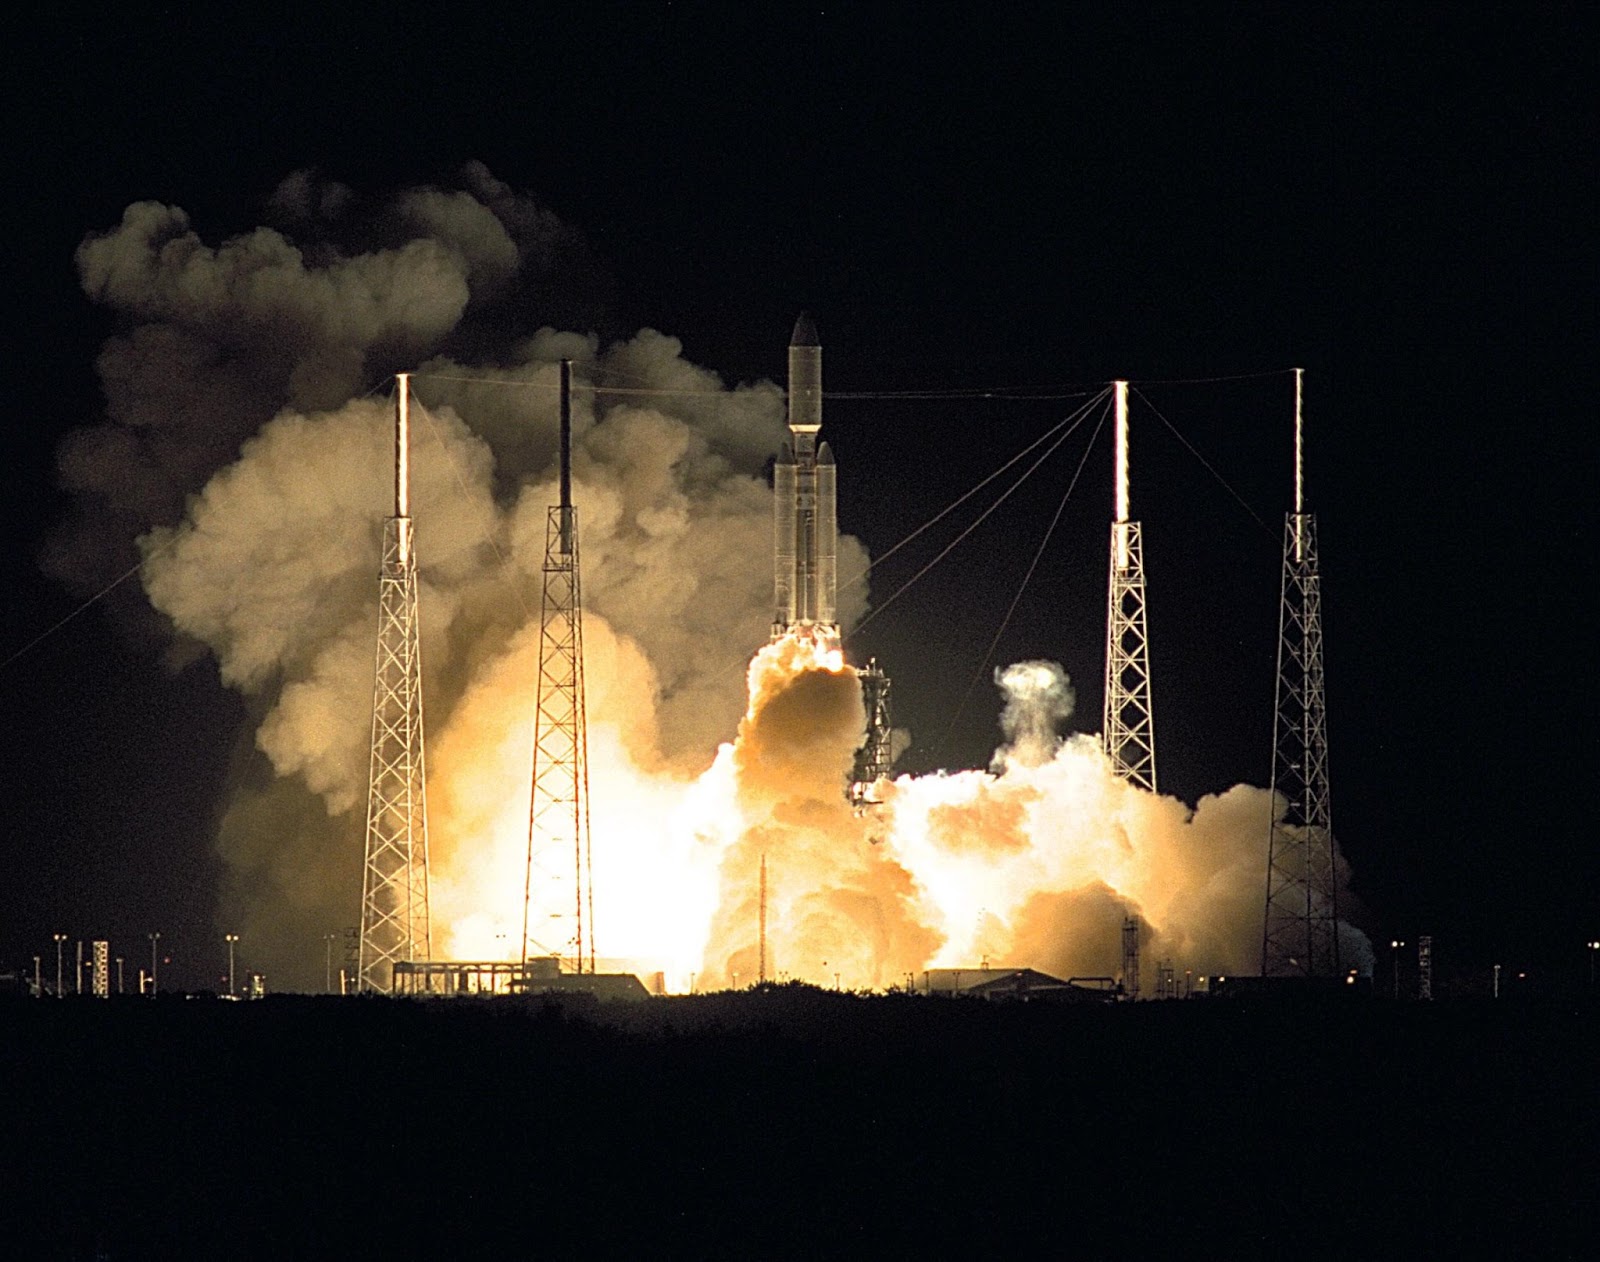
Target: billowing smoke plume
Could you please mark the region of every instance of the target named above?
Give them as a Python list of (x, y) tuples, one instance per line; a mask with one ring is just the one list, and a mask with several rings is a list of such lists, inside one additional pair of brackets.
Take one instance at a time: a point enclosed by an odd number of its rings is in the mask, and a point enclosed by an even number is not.
[(1059, 725), (1071, 716), (1075, 702), (1075, 692), (1064, 670), (1056, 662), (1028, 661), (996, 669), (995, 680), (1004, 694), (1005, 702), (1000, 721), (1008, 743), (997, 756), (995, 771), (1006, 765), (1036, 766), (1048, 760), (1057, 746)]
[[(212, 246), (177, 208), (142, 202), (77, 255), (85, 290), (124, 320), (100, 356), (108, 418), (62, 445), (62, 476), (79, 497), (46, 562), (78, 582), (104, 577), (138, 541), (147, 598), (188, 652), (210, 653), (224, 682), (251, 700), (253, 746), (221, 812), (217, 844), (228, 871), (222, 913), (280, 985), (311, 984), (309, 944), (354, 922), (359, 902), (382, 524), (390, 510), (392, 427), (382, 382), (399, 368), (416, 372), (411, 481), (420, 591), (436, 953), (453, 958), (514, 958), (521, 948), (531, 746), (546, 511), (555, 494), (558, 360), (576, 362), (574, 489), (582, 543), (596, 923), (600, 955), (710, 984), (753, 980), (759, 968), (759, 869), (767, 859), (768, 975), (881, 987), (932, 963), (1021, 962), (1065, 974), (1115, 974), (1122, 916), (1141, 918), (1148, 950), (1201, 970), (1252, 967), (1258, 948), (1268, 794), (1242, 785), (1191, 809), (1124, 784), (1089, 737), (1058, 737), (1073, 691), (1059, 665), (1029, 661), (1001, 672), (1006, 740), (991, 770), (896, 780), (878, 814), (855, 816), (842, 792), (864, 721), (858, 679), (837, 655), (796, 639), (765, 647), (770, 613), (771, 492), (762, 471), (784, 435), (782, 391), (770, 383), (733, 386), (683, 359), (678, 341), (649, 329), (610, 343), (538, 321), (580, 310), (598, 275), (578, 237), (541, 207), (472, 166), (455, 187), (410, 189), (380, 202), (303, 173), (286, 180), (271, 202), (277, 224)], [(534, 950), (571, 948), (569, 857), (539, 861)], [(863, 547), (842, 537), (841, 572), (865, 568)], [(864, 611), (860, 585), (845, 591), (844, 624)]]
[(721, 895), (706, 954), (705, 969), (712, 983), (731, 984), (739, 977), (755, 980), (760, 966), (760, 870), (764, 859), (768, 874), (766, 958), (770, 977), (795, 976), (859, 987), (884, 987), (922, 966), (939, 944), (939, 935), (926, 926), (911, 873), (871, 840), (872, 821), (854, 815), (843, 791), (866, 720), (859, 678), (832, 652), (822, 651), (805, 638), (789, 637), (761, 651), (750, 666), (749, 705), (731, 755), (737, 822), (721, 868)]
[[(464, 932), (483, 926), (468, 950), (504, 954), (509, 921), (520, 931), (531, 717), (546, 509), (555, 496), (558, 359), (576, 360), (575, 487), (583, 545), (594, 797), (609, 801), (701, 772), (744, 710), (743, 665), (769, 625), (771, 501), (761, 468), (784, 434), (782, 391), (767, 382), (733, 388), (682, 359), (679, 342), (649, 329), (606, 347), (596, 337), (514, 325), (488, 355), (470, 326), (476, 310), (560, 306), (541, 286), (569, 269), (575, 234), (474, 167), (458, 189), (413, 189), (380, 206), (300, 174), (273, 199), (285, 231), (263, 228), (212, 246), (176, 207), (134, 204), (118, 227), (87, 239), (77, 257), (86, 292), (125, 319), (99, 359), (108, 402), (106, 423), (70, 436), (60, 453), (64, 479), (80, 496), (47, 561), (57, 573), (98, 578), (137, 537), (148, 598), (181, 638), (212, 653), (224, 682), (253, 700), (260, 770), (245, 772), (222, 813), (218, 844), (229, 871), (223, 913), (252, 943), (252, 959), (288, 984), (305, 968), (305, 943), (353, 922), (359, 899), (382, 519), (391, 511), (392, 425), (384, 391), (366, 394), (394, 368), (414, 368), (421, 410), (413, 429), (412, 500), (417, 529), (436, 899)], [(621, 934), (627, 898), (612, 903), (613, 950), (633, 947)], [(443, 352), (465, 339), (482, 357), (466, 364)], [(503, 916), (475, 906), (514, 889)], [(859, 543), (845, 539), (846, 567), (866, 564)], [(597, 881), (620, 857), (597, 846)], [(553, 928), (552, 950), (571, 926)]]

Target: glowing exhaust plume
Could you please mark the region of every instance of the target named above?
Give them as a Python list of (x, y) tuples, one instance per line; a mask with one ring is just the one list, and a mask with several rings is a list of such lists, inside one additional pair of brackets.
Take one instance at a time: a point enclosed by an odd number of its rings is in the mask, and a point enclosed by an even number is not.
[[(222, 914), (284, 988), (321, 985), (321, 936), (353, 922), (358, 907), (372, 675), (373, 578), (390, 491), (390, 414), (364, 391), (389, 371), (415, 369), (411, 483), (426, 671), (435, 952), (453, 958), (510, 959), (520, 943), (539, 588), (547, 505), (555, 499), (557, 361), (576, 361), (573, 496), (582, 516), (596, 940), (600, 962), (665, 973), (672, 988), (753, 981), (759, 969), (759, 855), (768, 858), (768, 974), (852, 987), (889, 985), (930, 964), (1023, 963), (1064, 975), (1115, 974), (1125, 908), (1143, 917), (1146, 950), (1202, 971), (1254, 969), (1259, 942), (1263, 790), (1241, 786), (1189, 808), (1132, 788), (1112, 774), (1092, 737), (1056, 737), (1072, 698), (1061, 668), (1032, 662), (1003, 672), (1006, 739), (990, 770), (897, 779), (875, 819), (853, 816), (843, 789), (864, 721), (859, 683), (833, 643), (771, 636), (772, 492), (762, 473), (785, 433), (782, 391), (768, 382), (730, 388), (651, 329), (614, 344), (542, 327), (501, 338), (481, 368), (446, 356), (447, 346), (480, 345), (508, 312), (535, 309), (582, 246), (572, 231), (475, 165), (455, 190), (413, 189), (378, 207), (300, 175), (274, 199), (295, 237), (266, 228), (210, 247), (177, 209), (141, 203), (78, 252), (85, 289), (126, 321), (99, 358), (110, 402), (107, 421), (71, 435), (59, 458), (77, 507), (51, 552), (52, 570), (99, 586), (129, 563), (114, 549), (141, 542), (145, 593), (176, 634), (175, 661), (211, 654), (223, 684), (246, 697), (252, 718), (218, 822)], [(535, 937), (555, 955), (569, 951), (571, 892), (565, 865), (536, 890)], [(840, 570), (865, 570), (866, 550), (842, 536)], [(863, 614), (860, 586), (842, 592), (841, 627)]]
[(755, 968), (760, 854), (769, 861), (768, 972), (849, 987), (889, 985), (926, 966), (1028, 965), (1064, 976), (1115, 976), (1120, 968), (1120, 924), (1130, 907), (1141, 919), (1145, 949), (1202, 973), (1253, 970), (1259, 929), (1260, 855), (1255, 833), (1269, 805), (1267, 792), (1244, 785), (1202, 801), (1197, 810), (1132, 786), (1114, 773), (1097, 740), (1087, 735), (1058, 738), (1057, 726), (1070, 715), (1073, 690), (1056, 664), (1028, 661), (996, 673), (1007, 702), (1002, 720), (1007, 737), (990, 770), (900, 778), (891, 787), (877, 845), (839, 800), (839, 787), (860, 729), (860, 701), (853, 674), (787, 640), (759, 653), (751, 669), (750, 705), (731, 755), (741, 832), (724, 857), (721, 895), (702, 975), (725, 985)]
[(731, 984), (734, 977), (755, 978), (759, 965), (758, 921), (762, 854), (767, 860), (767, 953), (769, 973), (857, 987), (882, 987), (899, 981), (926, 962), (938, 945), (938, 934), (924, 923), (914, 880), (892, 855), (869, 841), (870, 822), (854, 814), (842, 791), (866, 722), (860, 682), (836, 650), (792, 634), (759, 651), (750, 667), (748, 708), (731, 751), (733, 804), (740, 829), (722, 857), (719, 905), (711, 925), (703, 971), (713, 983)]

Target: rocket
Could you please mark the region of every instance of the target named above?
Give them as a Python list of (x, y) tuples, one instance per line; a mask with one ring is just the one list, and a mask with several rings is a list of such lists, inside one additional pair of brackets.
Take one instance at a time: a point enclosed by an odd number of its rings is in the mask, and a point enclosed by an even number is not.
[(814, 323), (807, 313), (799, 314), (788, 349), (788, 427), (791, 435), (776, 463), (774, 473), (774, 641), (794, 632), (824, 639), (837, 647), (836, 597), (837, 561), (836, 468), (828, 444), (817, 439), (821, 426), (821, 348)]

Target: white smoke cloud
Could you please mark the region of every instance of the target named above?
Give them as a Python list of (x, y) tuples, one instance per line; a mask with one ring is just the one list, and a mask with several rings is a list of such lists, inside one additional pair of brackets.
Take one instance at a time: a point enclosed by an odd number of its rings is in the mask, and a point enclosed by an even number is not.
[(1064, 669), (1058, 663), (1035, 660), (995, 669), (995, 680), (1006, 698), (1000, 721), (1008, 743), (997, 756), (997, 771), (1012, 763), (1025, 766), (1035, 766), (1051, 758), (1058, 743), (1057, 729), (1073, 712), (1076, 694)]

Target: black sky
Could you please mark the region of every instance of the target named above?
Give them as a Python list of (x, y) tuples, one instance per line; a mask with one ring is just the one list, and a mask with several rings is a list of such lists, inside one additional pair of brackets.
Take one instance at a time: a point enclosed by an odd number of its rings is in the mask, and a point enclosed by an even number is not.
[[(1310, 480), (1322, 535), (1335, 823), (1375, 934), (1434, 932), (1453, 958), (1575, 958), (1600, 929), (1600, 873), (1589, 801), (1594, 759), (1595, 333), (1593, 21), (1586, 7), (1200, 6), (545, 6), (504, 17), (435, 10), (422, 19), (279, 6), (251, 17), (164, 7), (14, 25), (11, 299), (5, 353), (6, 656), (77, 603), (37, 572), (38, 549), (67, 504), (54, 479), (61, 434), (100, 415), (93, 357), (112, 324), (78, 290), (72, 250), (140, 198), (182, 205), (208, 242), (254, 227), (275, 184), (304, 166), (372, 192), (441, 178), (473, 158), (583, 231), (610, 279), (582, 300), (602, 336), (649, 325), (683, 338), (687, 357), (732, 379), (781, 378), (788, 329), (801, 306), (816, 314), (831, 392), (1135, 382), (1134, 512), (1145, 524), (1162, 788), (1188, 799), (1268, 776), (1279, 537), (1290, 490), (1291, 365), (1307, 368)], [(216, 936), (210, 830), (243, 710), (204, 661), (173, 675), (154, 645), (95, 609), (0, 673), (5, 710), (3, 962), (26, 962), (57, 930), (133, 944), (160, 927), (202, 978)], [(955, 714), (1082, 450), (1069, 444), (1004, 511), (855, 639), (854, 655), (877, 654), (896, 681), (897, 719), (914, 730), (910, 768), (982, 764), (994, 741), (996, 704), (985, 678)], [(825, 415), (840, 470), (840, 522), (879, 554), (1070, 409), (1072, 403), (835, 401)], [(1098, 728), (1110, 459), (1104, 438), (995, 657), (1059, 659), (1079, 686), (1078, 731)], [(1259, 526), (1161, 426), (1146, 400), (1200, 449), (1267, 525)], [(932, 553), (893, 560), (873, 582), (880, 601)]]

